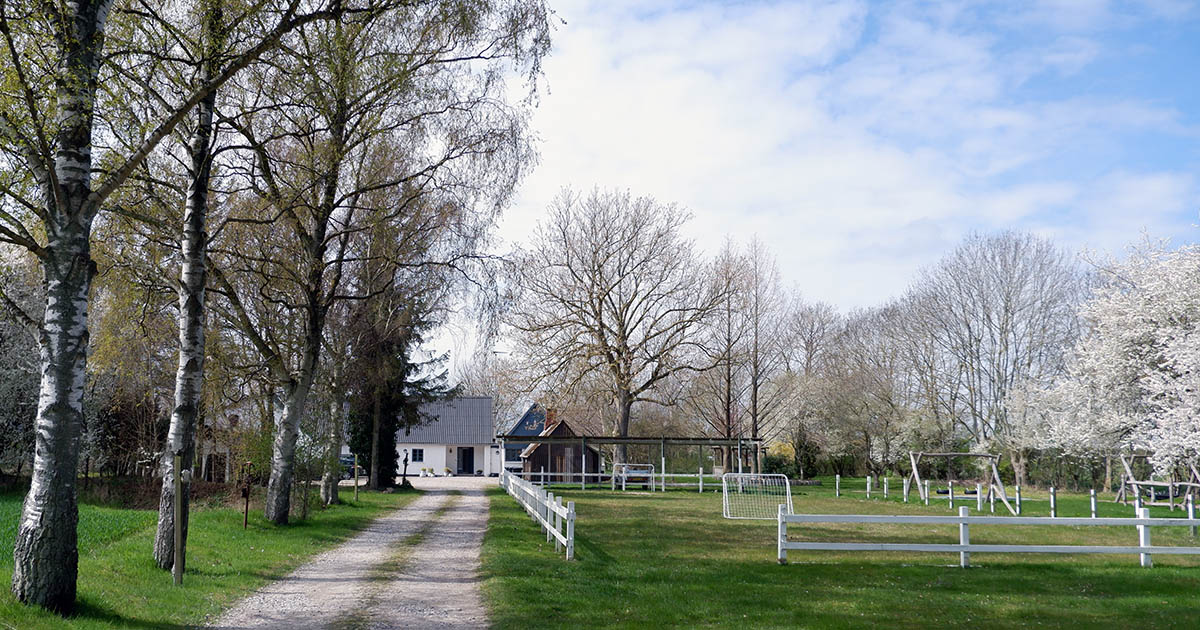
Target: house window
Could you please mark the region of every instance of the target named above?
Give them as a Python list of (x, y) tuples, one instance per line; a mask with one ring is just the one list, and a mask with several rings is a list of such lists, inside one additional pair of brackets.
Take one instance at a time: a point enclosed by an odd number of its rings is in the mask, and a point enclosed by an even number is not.
[(423, 448), (414, 448), (411, 450), (412, 458), (412, 462), (415, 463), (424, 462), (424, 452)]

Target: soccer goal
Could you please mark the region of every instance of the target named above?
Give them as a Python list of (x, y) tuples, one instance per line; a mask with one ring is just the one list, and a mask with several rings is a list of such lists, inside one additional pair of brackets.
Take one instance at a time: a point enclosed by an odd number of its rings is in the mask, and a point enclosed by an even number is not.
[(781, 474), (726, 473), (722, 476), (723, 498), (723, 516), (729, 519), (750, 519), (777, 520), (779, 505), (785, 505), (788, 515), (793, 512), (792, 500), (788, 478)]

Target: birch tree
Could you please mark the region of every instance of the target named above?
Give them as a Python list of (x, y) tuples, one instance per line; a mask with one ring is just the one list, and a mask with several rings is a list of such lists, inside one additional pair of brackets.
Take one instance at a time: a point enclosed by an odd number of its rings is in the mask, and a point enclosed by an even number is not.
[[(254, 248), (225, 248), (217, 254), (225, 261), (212, 272), (222, 298), (221, 316), (251, 343), (283, 395), (283, 413), (277, 425), (265, 509), (269, 521), (287, 523), (295, 448), (301, 421), (319, 365), (327, 314), (338, 301), (365, 299), (392, 286), (390, 277), (379, 287), (350, 287), (346, 281), (353, 266), (366, 263), (355, 243), (381, 228), (398, 240), (394, 249), (373, 249), (371, 255), (398, 266), (443, 266), (465, 270), (476, 259), (490, 229), (532, 159), (524, 124), (529, 110), (506, 100), (503, 73), (513, 68), (535, 74), (547, 47), (545, 9), (539, 2), (487, 3), (433, 3), (345, 24), (315, 26), (298, 33), (288, 50), (246, 76), (240, 115), (227, 120), (244, 139), (243, 163), (236, 167), (247, 188), (238, 200), (244, 210), (230, 222)], [(270, 321), (294, 322), (292, 335), (282, 335), (263, 323)], [(414, 248), (407, 244), (429, 239), (430, 245)]]
[[(594, 374), (601, 373), (614, 401), (613, 435), (628, 437), (632, 407), (636, 402), (655, 401), (653, 387), (673, 375), (704, 370), (712, 365), (700, 352), (698, 335), (701, 324), (712, 315), (726, 295), (722, 288), (714, 286), (690, 244), (679, 232), (689, 215), (677, 206), (623, 192), (594, 190), (585, 196), (565, 189), (549, 207), (549, 217), (536, 227), (530, 245), (516, 255), (518, 297), (508, 320), (519, 336), (519, 357), (541, 383), (566, 375), (559, 383), (569, 389), (587, 381)], [(618, 457), (625, 462), (626, 449), (618, 448)]]
[[(7, 2), (0, 10), (0, 56), (5, 66), (4, 97), (0, 110), (0, 147), (6, 176), (0, 184), (0, 239), (33, 251), (43, 267), (46, 306), (40, 331), (41, 377), (32, 483), (23, 507), (14, 548), (13, 591), (18, 600), (66, 613), (74, 604), (78, 556), (75, 529), (78, 517), (74, 479), (78, 459), (88, 328), (88, 296), (94, 269), (90, 253), (92, 224), (111, 196), (199, 102), (299, 24), (340, 14), (347, 9), (341, 2), (308, 8), (295, 1), (279, 7), (255, 7), (266, 28), (244, 42), (209, 81), (165, 103), (139, 125), (144, 132), (132, 146), (114, 147), (92, 153), (98, 115), (97, 88), (114, 68), (105, 62), (114, 56), (104, 48), (110, 17), (117, 22), (141, 20), (141, 15), (109, 0), (89, 0), (66, 3)], [(137, 62), (136, 50), (124, 57), (124, 63)]]

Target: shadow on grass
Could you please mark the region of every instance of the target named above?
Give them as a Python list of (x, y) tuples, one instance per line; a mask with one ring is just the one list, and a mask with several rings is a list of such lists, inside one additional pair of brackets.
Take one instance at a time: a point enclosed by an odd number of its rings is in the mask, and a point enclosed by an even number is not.
[(117, 628), (135, 628), (177, 630), (185, 630), (196, 626), (191, 626), (138, 619), (122, 615), (116, 611), (90, 601), (82, 597), (77, 600), (75, 610), (71, 615), (71, 619), (87, 620), (106, 623)]

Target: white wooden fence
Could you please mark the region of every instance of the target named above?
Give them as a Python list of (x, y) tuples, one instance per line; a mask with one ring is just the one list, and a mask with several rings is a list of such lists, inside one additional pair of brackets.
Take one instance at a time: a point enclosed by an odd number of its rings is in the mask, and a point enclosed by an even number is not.
[(573, 500), (564, 505), (561, 497), (555, 497), (553, 493), (522, 479), (504, 470), (499, 477), (500, 486), (506, 490), (546, 532), (548, 542), (554, 539), (556, 551), (562, 550), (565, 545), (566, 560), (574, 559), (575, 527), (576, 514)]
[[(960, 507), (958, 516), (860, 515), (832, 514), (787, 514), (782, 504), (779, 508), (777, 546), (779, 563), (786, 564), (788, 550), (947, 552), (959, 552), (961, 567), (969, 567), (969, 552), (1011, 553), (1139, 554), (1142, 567), (1151, 567), (1153, 554), (1200, 555), (1200, 547), (1152, 546), (1150, 540), (1150, 526), (1200, 526), (1200, 519), (1182, 518), (1150, 518), (1148, 508), (1141, 508), (1136, 518), (1073, 518), (969, 516), (967, 507)], [(862, 523), (934, 525), (941, 524), (954, 524), (959, 526), (959, 544), (805, 542), (788, 540), (788, 527), (789, 523)], [(1133, 526), (1138, 529), (1138, 546), (1045, 545), (970, 544), (969, 528), (971, 524), (978, 525), (1098, 526)]]
[[(611, 490), (642, 489), (665, 492), (667, 487), (678, 488), (693, 488), (700, 492), (704, 492), (706, 488), (713, 492), (719, 492), (721, 487), (721, 475), (710, 473), (668, 473), (657, 472), (649, 473), (630, 473), (627, 479), (622, 479), (621, 475), (608, 472), (590, 473), (541, 471), (509, 473), (538, 485), (557, 485), (578, 484), (582, 490), (589, 485), (607, 487)], [(627, 481), (634, 478), (638, 481)]]

